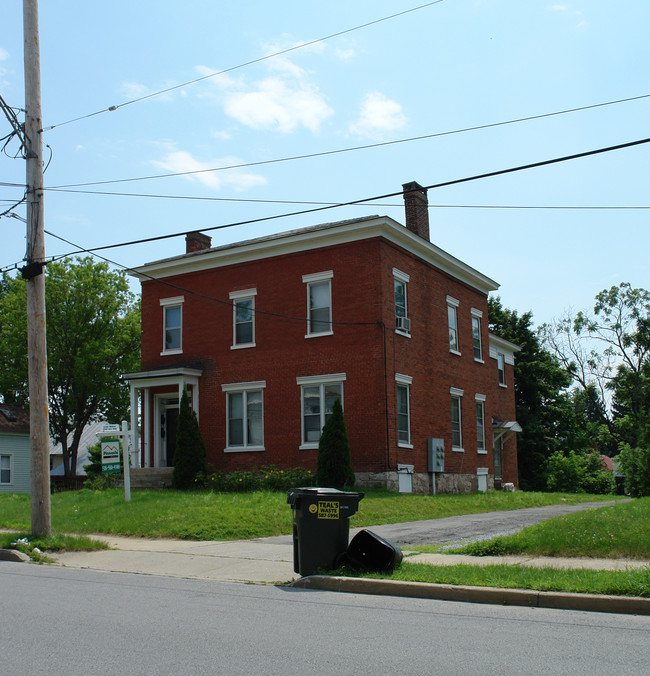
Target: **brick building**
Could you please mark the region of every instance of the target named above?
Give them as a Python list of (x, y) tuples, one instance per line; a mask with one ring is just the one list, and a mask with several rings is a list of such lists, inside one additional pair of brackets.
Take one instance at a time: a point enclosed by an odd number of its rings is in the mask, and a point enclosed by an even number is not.
[(452, 492), (482, 490), (507, 481), (517, 485), (516, 431), (513, 364), (517, 347), (488, 333), (487, 295), (498, 288), (494, 281), (430, 243), (426, 191), (416, 183), (405, 184), (406, 228), (389, 217), (372, 216), (310, 227), (213, 248), (209, 237), (197, 232), (187, 236), (185, 254), (150, 263), (135, 270), (142, 283), (142, 371), (125, 375), (131, 387), (133, 428), (137, 428), (137, 410), (142, 411), (140, 464), (144, 467), (172, 466), (179, 395), (187, 387), (205, 441), (209, 466), (227, 471), (264, 465), (316, 467), (319, 434), (336, 397), (342, 401), (358, 485), (382, 485), (408, 492)]

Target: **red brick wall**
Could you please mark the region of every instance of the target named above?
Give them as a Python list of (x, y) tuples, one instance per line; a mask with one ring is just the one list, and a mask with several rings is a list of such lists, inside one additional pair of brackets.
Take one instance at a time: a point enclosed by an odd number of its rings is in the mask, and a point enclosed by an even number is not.
[[(264, 464), (315, 468), (317, 450), (301, 450), (301, 393), (296, 377), (345, 373), (344, 406), (355, 471), (368, 472), (394, 470), (398, 461), (415, 465), (415, 472), (427, 473), (427, 438), (440, 437), (445, 440), (447, 472), (475, 473), (477, 466), (493, 471), (491, 419), (504, 409), (513, 390), (498, 387), (495, 360), (489, 358), (486, 296), (384, 240), (372, 239), (173, 277), (174, 289), (160, 282), (143, 282), (142, 370), (174, 365), (201, 366), (199, 420), (212, 466), (229, 470)], [(220, 384), (266, 380), (264, 395), (264, 422), (265, 452), (225, 453), (226, 399)], [(333, 335), (306, 339), (306, 288), (302, 276), (332, 270)], [(255, 348), (232, 350), (232, 309), (228, 293), (256, 288)], [(183, 295), (183, 354), (162, 356), (162, 311), (159, 299)], [(412, 450), (398, 447), (397, 435), (395, 372), (414, 378), (410, 389)], [(411, 276), (407, 289), (408, 316), (411, 320), (411, 338), (395, 334), (393, 267)], [(462, 417), (464, 453), (451, 452), (451, 386), (464, 390)], [(477, 455), (474, 393), (486, 394), (485, 417), (487, 455)], [(449, 352), (446, 295), (457, 298), (460, 356)], [(474, 361), (470, 308), (482, 311), (483, 365)]]

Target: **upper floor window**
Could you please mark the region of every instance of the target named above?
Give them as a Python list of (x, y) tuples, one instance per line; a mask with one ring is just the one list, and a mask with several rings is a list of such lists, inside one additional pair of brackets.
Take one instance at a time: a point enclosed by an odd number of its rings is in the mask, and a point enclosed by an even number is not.
[(182, 311), (184, 296), (171, 298), (161, 299), (160, 304), (163, 309), (163, 350), (162, 354), (182, 352)]
[(233, 343), (232, 348), (247, 347), (251, 347), (255, 345), (255, 309), (254, 305), (255, 301), (256, 289), (250, 289), (244, 291), (230, 292), (230, 298), (233, 302)]
[(473, 352), (475, 361), (483, 362), (481, 334), (481, 324), (482, 312), (473, 308), (471, 309), (472, 321)]
[(410, 330), (410, 320), (407, 313), (407, 285), (411, 277), (395, 268), (393, 268), (394, 286), (395, 320), (395, 327), (397, 331), (408, 334)]
[(449, 328), (449, 350), (460, 355), (458, 339), (457, 310), (459, 305), (459, 301), (447, 295), (448, 330)]
[(485, 395), (475, 394), (476, 410), (477, 440), (477, 451), (480, 453), (486, 453), (485, 432)]
[(12, 480), (11, 473), (11, 455), (0, 455), (0, 484), (11, 484)]
[(334, 272), (330, 271), (303, 276), (303, 281), (307, 287), (307, 311), (308, 320), (307, 337), (318, 335), (328, 335), (332, 333), (331, 280)]
[(506, 386), (505, 369), (505, 357), (503, 353), (497, 353), (497, 357), (498, 379), (499, 385)]
[(346, 378), (346, 374), (334, 374), (330, 375), (302, 377), (297, 378), (297, 384), (301, 386), (302, 448), (317, 448), (323, 427), (331, 415), (333, 410), (334, 403), (338, 398), (343, 406), (343, 383)]
[(410, 429), (410, 386), (412, 382), (412, 377), (399, 374), (395, 374), (397, 386), (397, 417), (398, 445), (400, 446), (412, 448), (411, 444)]
[(463, 394), (463, 390), (456, 388), (450, 388), (451, 399), (452, 441), (452, 450), (463, 451), (462, 429), (461, 402)]
[(222, 385), (222, 390), (226, 392), (227, 402), (227, 446), (226, 451), (246, 451), (264, 450), (263, 392), (266, 384), (263, 380), (259, 382)]

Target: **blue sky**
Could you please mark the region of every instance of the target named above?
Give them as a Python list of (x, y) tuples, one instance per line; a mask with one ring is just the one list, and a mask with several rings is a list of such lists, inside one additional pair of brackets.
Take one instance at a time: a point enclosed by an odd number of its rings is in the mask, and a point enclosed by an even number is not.
[[(372, 0), (315, 2), (242, 0), (236, 4), (203, 0), (90, 3), (40, 0), (40, 22), (43, 120), (52, 157), (44, 179), (47, 187), (106, 182), (73, 190), (165, 195), (171, 198), (93, 194), (48, 190), (45, 205), (45, 229), (84, 248), (280, 215), (311, 207), (290, 202), (345, 202), (399, 191), (409, 180), (431, 185), (650, 137), (650, 97), (511, 124), (487, 125), (650, 95), (650, 4), (645, 0), (552, 2), (526, 0), (444, 0), (406, 12), (425, 3), (414, 0)], [(521, 312), (532, 310), (536, 324), (591, 305), (597, 291), (623, 281), (649, 289), (650, 209), (557, 209), (532, 207), (649, 207), (649, 144), (592, 157), (429, 191), (431, 238), (435, 244), (499, 282), (503, 305)], [(403, 222), (403, 202), (398, 198), (212, 231), (213, 246), (323, 222), (383, 213)], [(22, 26), (22, 2), (14, 0), (4, 7), (0, 54), (0, 94), (11, 107), (24, 106)], [(101, 252), (121, 265), (132, 266), (185, 251), (181, 237)], [(0, 269), (20, 261), (25, 254), (24, 222), (2, 217)], [(24, 161), (0, 155), (0, 183), (24, 183)], [(283, 162), (272, 161), (423, 136), (430, 138)], [(0, 213), (23, 195), (20, 188), (0, 185)], [(52, 256), (75, 252), (76, 248), (48, 235), (45, 250)], [(135, 181), (129, 179), (232, 166), (239, 168)], [(172, 87), (171, 91), (133, 103), (129, 101)], [(9, 132), (8, 122), (1, 118), (0, 138)], [(24, 217), (24, 205), (14, 211)]]

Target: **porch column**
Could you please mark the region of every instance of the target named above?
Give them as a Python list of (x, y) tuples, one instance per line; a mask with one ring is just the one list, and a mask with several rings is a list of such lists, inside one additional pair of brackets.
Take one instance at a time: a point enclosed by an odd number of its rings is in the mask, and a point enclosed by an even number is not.
[(138, 459), (139, 450), (138, 443), (138, 393), (139, 389), (132, 383), (130, 383), (130, 414), (131, 436), (131, 447), (133, 455), (131, 461), (131, 465), (139, 466)]
[(142, 426), (143, 448), (143, 458), (144, 460), (143, 467), (151, 467), (151, 415), (150, 392), (150, 388), (144, 388), (142, 391)]

